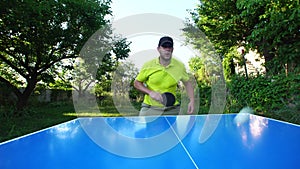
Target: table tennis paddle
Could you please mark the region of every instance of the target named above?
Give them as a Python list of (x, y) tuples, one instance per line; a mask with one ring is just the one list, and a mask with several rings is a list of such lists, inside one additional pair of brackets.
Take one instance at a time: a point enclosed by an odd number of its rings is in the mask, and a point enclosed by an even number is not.
[(174, 105), (175, 101), (175, 97), (172, 93), (168, 92), (166, 92), (162, 94), (163, 99), (162, 104), (167, 107), (172, 106)]

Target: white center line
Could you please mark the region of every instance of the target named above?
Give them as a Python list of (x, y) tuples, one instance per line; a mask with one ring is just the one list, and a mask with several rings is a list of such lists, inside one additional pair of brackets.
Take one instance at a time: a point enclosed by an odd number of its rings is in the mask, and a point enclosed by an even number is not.
[(172, 130), (175, 135), (179, 141), (181, 145), (185, 151), (192, 162), (196, 168), (196, 169), (200, 169), (199, 168), (188, 151), (182, 142), (182, 141), (176, 133), (176, 132), (173, 127), (170, 123), (166, 117), (164, 117), (168, 123)]

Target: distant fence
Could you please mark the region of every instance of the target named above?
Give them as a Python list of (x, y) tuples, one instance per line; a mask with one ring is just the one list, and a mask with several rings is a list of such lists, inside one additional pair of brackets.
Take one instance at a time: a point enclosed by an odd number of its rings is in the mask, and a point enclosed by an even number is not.
[(41, 90), (43, 91), (36, 92), (32, 95), (32, 99), (35, 99), (39, 101), (40, 102), (48, 102), (65, 101), (71, 101), (72, 99), (72, 92), (71, 90), (67, 90), (51, 89), (47, 89), (45, 90)]

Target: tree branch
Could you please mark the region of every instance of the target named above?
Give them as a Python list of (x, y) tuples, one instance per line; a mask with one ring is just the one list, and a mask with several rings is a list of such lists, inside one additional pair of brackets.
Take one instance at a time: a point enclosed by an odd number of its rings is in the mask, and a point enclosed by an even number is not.
[(59, 59), (54, 60), (53, 59), (50, 63), (46, 64), (42, 67), (41, 68), (40, 70), (39, 68), (38, 74), (40, 74), (48, 69), (56, 63), (57, 63), (62, 60), (64, 59), (73, 58), (77, 55), (75, 54), (73, 54), (68, 56), (57, 58)]
[(0, 54), (0, 59), (1, 59), (13, 69), (17, 72), (22, 76), (25, 78), (28, 76), (24, 73), (24, 71), (21, 71), (23, 70), (13, 64), (12, 62), (7, 59), (6, 58), (4, 55)]

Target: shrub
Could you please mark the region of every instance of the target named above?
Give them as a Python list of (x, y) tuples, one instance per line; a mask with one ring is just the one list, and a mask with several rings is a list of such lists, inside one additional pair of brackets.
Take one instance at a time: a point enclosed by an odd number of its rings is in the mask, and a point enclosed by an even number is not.
[(300, 111), (299, 107), (300, 95), (300, 79), (299, 75), (295, 74), (290, 74), (287, 76), (284, 74), (279, 74), (279, 75), (268, 77), (260, 75), (256, 77), (252, 77), (250, 76), (248, 80), (244, 76), (238, 75), (234, 76), (228, 84), (229, 92), (227, 103), (227, 112), (236, 112), (243, 107), (248, 106), (252, 107), (255, 111), (258, 114), (283, 120), (288, 121), (299, 123), (300, 119)]

